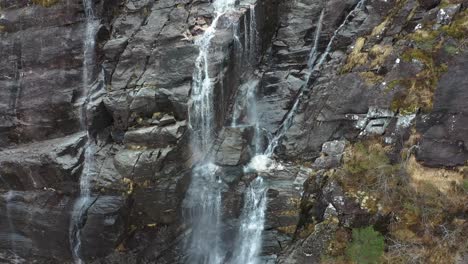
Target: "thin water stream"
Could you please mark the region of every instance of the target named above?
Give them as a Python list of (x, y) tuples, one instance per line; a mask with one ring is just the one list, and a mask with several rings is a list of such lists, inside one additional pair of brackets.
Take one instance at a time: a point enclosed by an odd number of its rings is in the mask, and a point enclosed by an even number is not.
[(209, 154), (214, 140), (214, 91), (215, 81), (210, 76), (210, 53), (217, 48), (212, 46), (212, 40), (216, 33), (220, 18), (228, 12), (233, 11), (235, 6), (235, 0), (218, 0), (213, 3), (215, 10), (215, 17), (210, 25), (203, 34), (196, 39), (195, 43), (198, 47), (199, 53), (195, 63), (196, 67), (193, 78), (189, 123), (191, 134), (191, 143), (192, 151), (195, 156), (203, 157), (204, 160), (193, 167), (191, 182), (184, 201), (184, 206), (187, 216), (192, 231), (186, 245), (187, 257), (186, 263), (203, 264), (212, 264), (223, 263), (225, 252), (221, 238), (221, 221), (222, 213), (221, 202), (222, 196), (221, 192), (222, 182), (218, 177), (218, 167), (213, 163), (212, 158)]
[[(254, 97), (253, 103), (247, 103), (251, 110), (249, 117), (250, 122), (256, 123), (256, 154), (252, 159), (250, 163), (245, 169), (247, 171), (253, 171), (259, 174), (255, 180), (251, 182), (244, 197), (244, 205), (241, 217), (241, 224), (238, 235), (238, 239), (234, 253), (234, 258), (233, 263), (238, 264), (255, 264), (259, 262), (258, 256), (260, 252), (262, 243), (262, 233), (264, 228), (265, 212), (267, 208), (266, 187), (264, 179), (260, 176), (262, 172), (270, 170), (273, 167), (271, 157), (278, 145), (280, 140), (291, 126), (295, 116), (301, 99), (308, 88), (308, 83), (314, 71), (318, 71), (321, 66), (324, 62), (330, 51), (337, 34), (349, 20), (356, 10), (362, 7), (364, 0), (361, 0), (351, 12), (346, 16), (344, 21), (334, 32), (324, 52), (318, 57), (319, 42), (326, 10), (322, 10), (316, 26), (314, 41), (308, 57), (304, 84), (302, 86), (292, 108), (290, 109), (276, 134), (270, 139), (267, 147), (263, 153), (260, 150), (259, 142), (260, 132), (258, 125), (256, 109), (255, 91), (245, 93), (245, 97), (237, 100), (251, 102), (248, 97)], [(233, 125), (237, 125), (237, 121), (240, 115), (239, 110), (234, 111), (233, 121)]]
[(81, 236), (81, 231), (85, 223), (87, 211), (94, 200), (92, 197), (92, 190), (91, 181), (97, 174), (95, 166), (95, 160), (96, 146), (89, 132), (87, 112), (87, 108), (89, 100), (92, 72), (95, 62), (96, 35), (99, 25), (99, 20), (95, 17), (93, 9), (93, 0), (83, 0), (83, 5), (85, 16), (85, 31), (83, 45), (83, 49), (82, 96), (82, 103), (80, 107), (80, 121), (81, 129), (87, 132), (87, 141), (84, 147), (84, 158), (82, 171), (80, 177), (80, 195), (75, 202), (72, 213), (69, 231), (69, 237), (72, 254), (73, 259), (75, 263), (80, 264), (84, 262), (81, 256), (82, 241)]
[(318, 44), (325, 12), (323, 9), (317, 24), (314, 42), (308, 61), (306, 70), (305, 81), (298, 94), (291, 109), (290, 109), (278, 130), (271, 140), (264, 154), (268, 157), (270, 157), (278, 146), (280, 139), (284, 136), (291, 126), (295, 117), (301, 100), (304, 94), (310, 89), (309, 84), (309, 80), (313, 73), (320, 71), (320, 67), (322, 66), (330, 52), (335, 39), (340, 30), (346, 25), (357, 10), (361, 9), (365, 1), (366, 0), (360, 0), (353, 9), (348, 14), (338, 28), (334, 32), (327, 45), (326, 48), (318, 59)]

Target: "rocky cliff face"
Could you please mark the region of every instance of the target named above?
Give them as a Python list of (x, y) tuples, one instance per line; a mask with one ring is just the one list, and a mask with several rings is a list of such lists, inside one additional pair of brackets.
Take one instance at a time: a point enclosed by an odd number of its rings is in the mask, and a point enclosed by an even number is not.
[[(266, 199), (264, 208), (252, 216), (259, 224), (260, 248), (253, 259), (259, 263), (337, 263), (358, 262), (350, 251), (356, 229), (371, 226), (385, 237), (385, 252), (379, 252), (379, 261), (393, 263), (466, 263), (468, 254), (463, 233), (467, 231), (468, 199), (467, 169), (468, 151), (468, 78), (464, 73), (468, 65), (468, 2), (459, 0), (348, 0), (255, 0), (234, 1), (235, 7), (218, 18), (207, 58), (207, 73), (213, 87), (213, 141), (205, 154), (194, 151), (192, 141), (197, 129), (193, 124), (194, 79), (199, 47), (196, 42), (213, 23), (217, 1), (175, 0), (91, 0), (93, 13), (99, 24), (95, 33), (94, 57), (92, 65), (85, 65), (86, 10), (81, 0), (21, 0), (0, 3), (0, 96), (0, 259), (7, 263), (71, 263), (75, 261), (76, 237), (72, 233), (79, 229), (79, 258), (87, 263), (189, 263), (194, 262), (186, 244), (194, 232), (187, 215), (186, 202), (196, 166), (212, 156), (221, 195), (220, 237), (224, 254), (217, 263), (240, 263), (239, 250), (239, 233), (246, 217), (247, 200)], [(90, 181), (90, 201), (73, 230), (73, 217), (90, 160), (94, 167)], [(265, 185), (265, 198), (249, 195), (260, 177)], [(86, 153), (90, 142), (96, 147), (91, 158)], [(259, 202), (251, 208), (260, 210)]]

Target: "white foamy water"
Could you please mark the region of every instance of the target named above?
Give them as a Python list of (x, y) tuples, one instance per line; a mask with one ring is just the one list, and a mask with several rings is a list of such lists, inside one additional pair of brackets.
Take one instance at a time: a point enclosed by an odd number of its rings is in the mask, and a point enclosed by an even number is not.
[(264, 229), (265, 217), (265, 213), (267, 205), (267, 196), (266, 198), (267, 188), (262, 177), (258, 177), (251, 182), (244, 196), (244, 204), (241, 218), (239, 231), (236, 245), (236, 249), (233, 253), (234, 259), (231, 263), (238, 264), (257, 264), (259, 261), (258, 256), (262, 247), (262, 234)]
[(222, 263), (225, 255), (220, 236), (221, 230), (221, 210), (222, 200), (220, 179), (218, 177), (218, 167), (211, 163), (200, 165), (195, 167), (192, 172), (192, 181), (183, 206), (188, 209), (188, 215), (192, 228), (192, 232), (186, 246), (188, 255), (187, 263), (206, 264), (211, 264)]
[(212, 40), (216, 33), (216, 29), (220, 19), (224, 14), (233, 10), (235, 6), (235, 0), (216, 0), (213, 5), (215, 9), (215, 16), (211, 25), (194, 41), (200, 50), (196, 60), (193, 78), (189, 120), (191, 132), (191, 141), (192, 151), (195, 156), (204, 157), (205, 160), (193, 168), (191, 180), (184, 202), (184, 213), (187, 218), (191, 227), (191, 233), (186, 245), (187, 256), (186, 263), (195, 264), (215, 264), (222, 263), (226, 253), (221, 238), (222, 195), (221, 193), (222, 181), (219, 177), (218, 167), (211, 162), (210, 152), (214, 138), (214, 81), (210, 76), (210, 56), (216, 48), (212, 46)]
[(258, 38), (257, 23), (256, 18), (257, 20), (256, 14), (255, 5), (250, 5), (250, 12), (249, 10), (250, 15), (249, 32), (250, 32), (249, 47), (249, 62), (251, 65), (255, 65), (258, 58), (257, 59), (258, 48), (257, 46), (258, 42), (257, 40)]
[(73, 208), (69, 230), (69, 237), (73, 260), (78, 264), (84, 263), (81, 257), (81, 247), (82, 243), (81, 236), (81, 230), (83, 227), (83, 221), (89, 207), (92, 202), (91, 193), (91, 179), (97, 175), (95, 165), (95, 159), (96, 147), (88, 130), (87, 108), (89, 101), (92, 71), (94, 67), (96, 54), (95, 53), (96, 41), (95, 37), (100, 23), (96, 18), (94, 14), (92, 0), (84, 0), (83, 4), (85, 16), (85, 31), (83, 45), (83, 65), (82, 82), (83, 88), (82, 92), (83, 96), (83, 102), (81, 106), (80, 120), (81, 128), (87, 132), (87, 141), (84, 147), (84, 158), (82, 171), (80, 177), (80, 195), (76, 201)]

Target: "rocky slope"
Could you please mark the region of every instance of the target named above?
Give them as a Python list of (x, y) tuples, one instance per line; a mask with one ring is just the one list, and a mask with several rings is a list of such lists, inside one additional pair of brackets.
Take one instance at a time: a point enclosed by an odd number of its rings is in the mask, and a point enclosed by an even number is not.
[[(386, 240), (378, 262), (393, 263), (468, 263), (467, 243), (462, 235), (468, 231), (468, 147), (468, 77), (463, 74), (468, 66), (468, 2), (460, 0), (302, 0), (288, 1), (266, 0), (240, 0), (235, 10), (220, 17), (209, 55), (209, 74), (214, 83), (214, 131), (216, 139), (211, 148), (222, 184), (222, 238), (227, 255), (221, 263), (230, 263), (234, 251), (246, 190), (256, 175), (261, 175), (267, 185), (267, 197), (260, 263), (348, 263), (357, 259), (350, 252), (355, 230), (372, 225)], [(100, 23), (96, 35), (96, 57), (91, 67), (89, 94), (84, 94), (83, 70), (86, 15), (81, 0), (22, 0), (0, 2), (0, 57), (5, 62), (0, 68), (0, 260), (7, 263), (73, 263), (70, 229), (75, 202), (80, 195), (80, 178), (85, 167), (87, 142), (95, 142), (97, 147), (92, 159), (97, 172), (91, 180), (92, 200), (80, 225), (81, 257), (87, 263), (191, 263), (185, 247), (192, 231), (186, 220), (184, 200), (193, 176), (192, 167), (205, 158), (205, 153), (192, 153), (190, 116), (194, 70), (199, 50), (194, 42), (214, 20), (214, 6), (210, 0), (101, 0), (93, 2), (94, 12)], [(248, 89), (254, 89), (257, 121), (262, 133), (259, 144), (264, 148), (278, 135), (278, 145), (267, 167), (254, 172), (243, 169), (255, 154), (254, 126), (231, 126), (248, 119), (249, 105), (245, 97)], [(317, 52), (312, 69), (309, 62), (315, 46)], [(88, 134), (80, 123), (85, 112)]]

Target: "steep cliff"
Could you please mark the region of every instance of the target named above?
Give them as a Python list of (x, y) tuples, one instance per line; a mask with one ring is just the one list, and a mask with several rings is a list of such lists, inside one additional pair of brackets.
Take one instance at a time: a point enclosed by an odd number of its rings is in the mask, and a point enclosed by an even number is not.
[[(468, 2), (460, 0), (235, 0), (20, 0), (0, 2), (0, 91), (0, 261), (7, 263), (381, 263), (466, 263), (468, 259), (467, 243), (463, 236), (468, 230), (468, 147), (468, 78), (464, 73), (468, 66)], [(375, 241), (370, 246), (361, 241)]]

